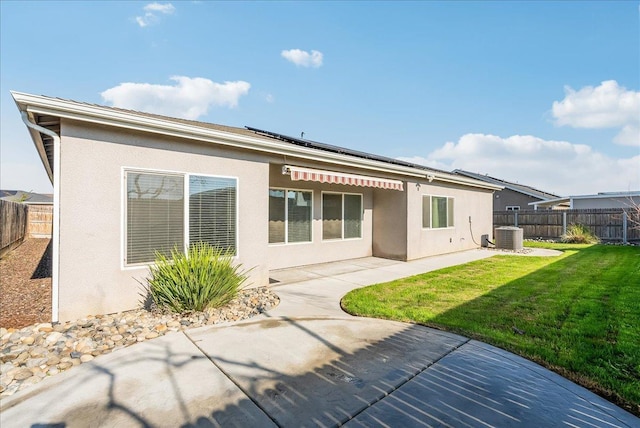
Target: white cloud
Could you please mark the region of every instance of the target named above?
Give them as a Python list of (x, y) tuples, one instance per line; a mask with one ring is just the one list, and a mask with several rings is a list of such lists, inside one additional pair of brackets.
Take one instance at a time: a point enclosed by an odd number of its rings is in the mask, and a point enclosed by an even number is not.
[(305, 67), (310, 67), (317, 68), (323, 65), (323, 55), (321, 52), (314, 50), (311, 51), (311, 53), (298, 49), (292, 49), (290, 50), (284, 50), (280, 53), (282, 57), (298, 66)]
[(144, 15), (136, 17), (136, 21), (140, 27), (146, 27), (150, 25), (158, 23), (160, 20), (160, 15), (169, 15), (175, 13), (175, 7), (170, 3), (161, 4), (159, 3), (150, 3), (145, 5), (143, 9), (145, 13)]
[(621, 128), (620, 132), (614, 139), (615, 143), (625, 145), (640, 145), (640, 91), (632, 91), (618, 85), (615, 80), (603, 81), (598, 87), (586, 86), (577, 91), (569, 87), (565, 87), (565, 98), (561, 101), (554, 101), (552, 111), (556, 125), (595, 129), (604, 128)]
[(615, 159), (593, 150), (589, 146), (562, 141), (546, 140), (528, 135), (523, 136), (517, 135), (506, 138), (492, 135), (478, 134), (465, 134), (456, 142), (448, 142), (425, 157), (400, 158), (408, 161), (446, 170), (462, 169), (532, 186), (553, 193), (563, 195), (586, 194), (608, 191), (640, 190), (640, 155), (625, 159)]
[(103, 100), (116, 107), (159, 114), (188, 119), (196, 119), (201, 116), (206, 115), (210, 106), (236, 107), (240, 97), (247, 94), (251, 86), (248, 82), (240, 81), (217, 83), (205, 78), (192, 78), (184, 76), (174, 76), (170, 79), (177, 83), (173, 85), (166, 85), (143, 83), (122, 83), (101, 93)]
[(165, 14), (171, 14), (175, 11), (175, 7), (170, 3), (163, 4), (155, 3), (151, 3), (144, 6), (144, 11), (147, 12), (159, 12)]

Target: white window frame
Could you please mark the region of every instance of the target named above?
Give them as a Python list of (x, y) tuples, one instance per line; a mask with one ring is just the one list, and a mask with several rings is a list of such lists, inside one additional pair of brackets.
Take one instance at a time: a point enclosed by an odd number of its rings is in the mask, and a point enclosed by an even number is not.
[[(309, 244), (314, 242), (313, 220), (314, 206), (314, 191), (310, 189), (284, 188), (282, 187), (269, 187), (268, 191), (275, 190), (281, 190), (285, 192), (285, 221), (284, 228), (285, 238), (284, 242), (268, 243), (269, 246), (300, 245), (304, 245)], [(311, 236), (309, 241), (295, 242), (288, 242), (288, 205), (287, 200), (289, 191), (295, 191), (311, 193), (311, 201), (310, 222)]]
[(235, 240), (235, 253), (232, 259), (237, 260), (240, 256), (239, 240), (240, 232), (239, 212), (240, 190), (240, 181), (239, 177), (213, 174), (146, 168), (128, 167), (121, 167), (122, 184), (121, 189), (121, 252), (121, 270), (127, 270), (154, 265), (155, 261), (136, 263), (127, 263), (127, 173), (159, 174), (176, 175), (183, 176), (184, 213), (183, 228), (183, 251), (186, 252), (189, 247), (189, 177), (194, 176), (228, 179), (234, 179), (236, 183), (235, 223), (236, 227)]
[[(324, 227), (324, 201), (323, 194), (334, 194), (341, 195), (341, 206), (342, 210), (341, 215), (342, 225), (340, 238), (335, 238), (325, 239), (324, 236), (324, 229), (321, 234), (322, 238), (322, 242), (351, 241), (356, 240), (362, 240), (364, 235), (364, 198), (363, 193), (340, 192), (326, 191), (321, 191), (321, 220), (322, 230)], [(360, 233), (360, 237), (348, 238), (344, 238), (344, 233), (345, 221), (344, 216), (345, 212), (344, 195), (351, 195), (360, 196), (360, 220), (361, 224)]]
[[(421, 209), (424, 210), (424, 198), (429, 196), (429, 227), (425, 227), (422, 223), (422, 230), (440, 230), (455, 229), (456, 225), (455, 216), (455, 212), (456, 206), (455, 199), (457, 198), (450, 196), (446, 195), (426, 194), (422, 194), (421, 203)], [(432, 201), (433, 197), (446, 198), (447, 202), (447, 224), (449, 224), (449, 200), (453, 200), (454, 204), (453, 220), (453, 226), (440, 227), (436, 228), (432, 227), (433, 223), (433, 216)], [(421, 221), (424, 216), (424, 212), (423, 211)]]
[(515, 206), (511, 205), (513, 206), (506, 206), (506, 211), (516, 211), (520, 210), (520, 206)]

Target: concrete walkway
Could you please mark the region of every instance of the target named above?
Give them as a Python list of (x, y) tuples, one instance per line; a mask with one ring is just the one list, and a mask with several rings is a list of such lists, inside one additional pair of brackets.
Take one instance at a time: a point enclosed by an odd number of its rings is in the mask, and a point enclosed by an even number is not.
[(640, 427), (640, 420), (596, 395), (535, 364), (500, 349), (453, 334), (404, 323), (352, 317), (339, 310), (339, 298), (351, 289), (492, 256), (494, 252), (477, 250), (404, 263), (371, 258), (272, 272), (273, 287), (281, 298), (281, 304), (267, 314), (239, 323), (194, 329), (145, 342), (102, 357), (51, 378), (0, 402), (0, 427), (29, 426), (162, 426), (205, 427), (332, 426), (344, 424), (348, 426), (581, 426)]

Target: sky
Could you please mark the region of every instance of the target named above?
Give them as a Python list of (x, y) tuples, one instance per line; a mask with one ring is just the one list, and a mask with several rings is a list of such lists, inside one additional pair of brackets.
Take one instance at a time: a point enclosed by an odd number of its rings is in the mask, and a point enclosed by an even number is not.
[(48, 193), (53, 189), (9, 91), (25, 92), (240, 127), (249, 126), (326, 143), (400, 159), (446, 170), (462, 169), (536, 187), (563, 196), (640, 189), (640, 1), (452, 2), (220, 2), (192, 1), (155, 2), (1, 1), (0, 9), (0, 188)]

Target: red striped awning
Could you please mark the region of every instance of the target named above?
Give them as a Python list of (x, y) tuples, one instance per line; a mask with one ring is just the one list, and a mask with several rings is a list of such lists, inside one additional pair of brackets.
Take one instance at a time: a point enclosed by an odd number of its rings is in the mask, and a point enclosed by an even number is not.
[(323, 183), (348, 185), (364, 187), (370, 187), (393, 190), (403, 191), (403, 181), (359, 175), (342, 173), (285, 165), (283, 168), (283, 174), (290, 174), (293, 181), (313, 181)]

